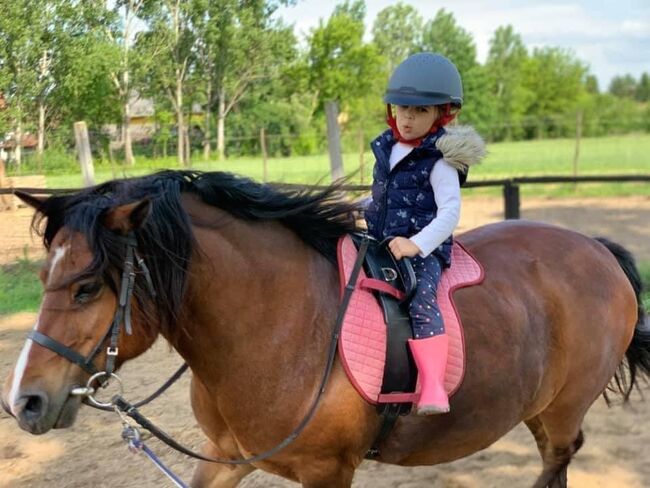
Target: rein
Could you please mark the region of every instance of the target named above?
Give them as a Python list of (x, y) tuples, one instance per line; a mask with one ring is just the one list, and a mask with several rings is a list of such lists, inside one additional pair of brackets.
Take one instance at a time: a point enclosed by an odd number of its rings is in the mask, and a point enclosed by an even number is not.
[[(136, 274), (136, 264), (144, 275), (150, 295), (155, 298), (155, 292), (149, 271), (144, 262), (137, 254), (137, 241), (132, 231), (125, 238), (127, 248), (121, 283), (119, 302), (111, 326), (90, 354), (86, 357), (45, 335), (34, 331), (28, 334), (28, 338), (76, 364), (91, 375), (85, 388), (73, 388), (72, 394), (87, 397), (89, 406), (106, 411), (114, 411), (121, 417), (124, 429), (123, 437), (133, 445), (143, 446), (136, 429), (128, 423), (126, 416), (130, 417), (165, 444), (186, 455), (207, 462), (234, 465), (244, 465), (267, 459), (285, 448), (299, 436), (313, 417), (324, 393), (333, 367), (340, 333), (345, 315), (369, 245), (369, 239), (365, 235), (358, 249), (358, 255), (342, 297), (330, 343), (326, 365), (317, 393), (307, 413), (292, 433), (274, 447), (260, 454), (247, 458), (233, 460), (206, 457), (183, 446), (162, 430), (157, 427), (136, 409), (155, 399), (174, 383), (188, 368), (188, 363), (184, 364), (154, 393), (140, 402), (132, 404), (125, 400), (121, 394), (113, 396), (109, 404), (100, 402), (94, 398), (95, 390), (92, 385), (99, 378), (105, 378), (100, 387), (105, 387), (110, 378), (114, 378), (121, 384), (121, 380), (114, 373), (116, 359), (119, 351), (117, 344), (122, 323), (128, 336), (132, 334), (131, 317), (131, 304)], [(107, 357), (104, 371), (98, 371), (93, 362), (107, 338), (110, 342), (106, 350)], [(138, 437), (138, 442), (134, 444), (134, 437)]]

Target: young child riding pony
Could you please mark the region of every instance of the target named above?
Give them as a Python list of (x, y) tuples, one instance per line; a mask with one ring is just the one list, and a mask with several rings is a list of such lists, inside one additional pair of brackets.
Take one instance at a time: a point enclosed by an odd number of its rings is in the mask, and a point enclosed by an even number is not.
[(436, 298), (437, 288), (443, 270), (451, 265), (452, 234), (459, 221), (461, 204), (460, 186), (466, 179), (469, 165), (478, 161), (484, 152), (483, 140), (469, 127), (444, 129), (454, 118), (463, 103), (462, 80), (455, 65), (442, 55), (425, 52), (413, 55), (402, 62), (393, 72), (384, 96), (390, 128), (370, 143), (376, 159), (373, 172), (372, 198), (364, 212), (369, 234), (380, 241), (390, 237), (389, 248), (396, 259), (411, 258), (417, 281), (415, 294), (409, 306), (413, 338), (408, 342), (418, 370), (420, 391), (416, 412), (421, 415), (449, 412), (449, 400), (443, 384), (448, 352), (448, 339)]

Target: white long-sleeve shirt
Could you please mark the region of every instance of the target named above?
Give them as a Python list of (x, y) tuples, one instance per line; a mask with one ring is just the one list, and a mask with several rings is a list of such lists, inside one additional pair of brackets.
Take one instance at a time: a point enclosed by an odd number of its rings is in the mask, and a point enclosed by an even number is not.
[[(433, 189), (435, 201), (437, 206), (437, 213), (435, 218), (417, 234), (410, 236), (410, 240), (420, 248), (420, 257), (426, 257), (445, 241), (452, 234), (459, 222), (461, 205), (460, 184), (457, 170), (442, 158), (434, 165), (429, 177), (430, 183)], [(393, 146), (389, 161), (391, 170), (413, 150), (413, 146), (399, 142)]]

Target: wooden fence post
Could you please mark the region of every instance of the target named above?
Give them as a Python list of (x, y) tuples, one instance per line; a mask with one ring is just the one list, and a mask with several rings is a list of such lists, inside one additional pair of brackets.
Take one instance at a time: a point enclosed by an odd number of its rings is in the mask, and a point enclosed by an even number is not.
[(344, 176), (341, 146), (340, 135), (340, 129), (338, 123), (338, 104), (333, 101), (325, 102), (325, 107), (327, 123), (327, 130), (329, 153), (330, 159), (331, 175), (332, 181), (338, 180)]
[(260, 132), (260, 142), (263, 159), (263, 182), (267, 183), (268, 179), (268, 157), (266, 144), (265, 129), (261, 127)]
[(90, 147), (88, 132), (86, 124), (84, 121), (74, 122), (74, 130), (76, 143), (76, 147), (83, 177), (85, 186), (92, 186), (95, 184), (94, 173), (94, 169)]
[(575, 148), (573, 162), (573, 174), (576, 178), (578, 174), (578, 165), (580, 150), (580, 143), (582, 131), (582, 124), (583, 114), (582, 110), (578, 110), (576, 117), (576, 135)]

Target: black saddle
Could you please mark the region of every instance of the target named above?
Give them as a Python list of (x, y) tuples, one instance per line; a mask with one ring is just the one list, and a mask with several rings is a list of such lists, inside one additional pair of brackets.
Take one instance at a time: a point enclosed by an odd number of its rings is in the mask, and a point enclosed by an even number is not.
[[(408, 257), (397, 261), (388, 248), (388, 242), (393, 238), (387, 238), (382, 241), (378, 241), (368, 236), (355, 234), (351, 236), (358, 249), (362, 239), (366, 238), (370, 240), (364, 264), (364, 269), (369, 277), (385, 282), (397, 290), (403, 293), (403, 298), (398, 298), (390, 294), (377, 291), (375, 293), (382, 308), (387, 329), (387, 340), (386, 359), (381, 393), (406, 393), (415, 391), (417, 376), (417, 370), (406, 341), (412, 338), (412, 332), (408, 310), (408, 305), (415, 291), (416, 281), (414, 270)], [(410, 409), (410, 404), (405, 404)]]

